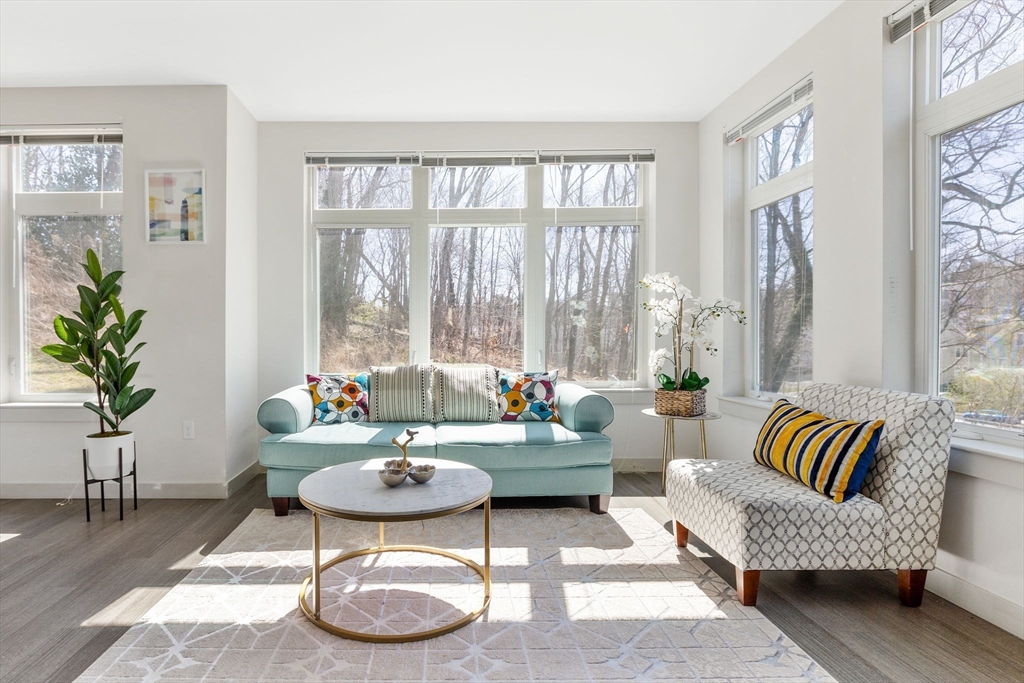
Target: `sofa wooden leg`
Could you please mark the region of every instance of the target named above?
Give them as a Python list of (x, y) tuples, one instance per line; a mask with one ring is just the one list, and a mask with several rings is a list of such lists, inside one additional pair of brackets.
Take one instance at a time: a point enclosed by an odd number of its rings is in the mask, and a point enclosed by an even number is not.
[(740, 603), (745, 606), (755, 606), (756, 604), (759, 584), (760, 570), (741, 570), (738, 566), (736, 569), (736, 589)]
[(591, 512), (595, 514), (603, 514), (607, 513), (609, 507), (610, 495), (604, 494), (595, 494), (589, 496), (589, 504)]
[(686, 547), (688, 543), (688, 529), (677, 521), (674, 521), (675, 529), (676, 543), (678, 547)]
[(926, 579), (927, 570), (920, 570), (898, 569), (898, 589), (899, 599), (902, 604), (909, 607), (919, 607), (922, 603)]
[(275, 514), (275, 516), (288, 516), (290, 498), (286, 497), (273, 497), (271, 498)]

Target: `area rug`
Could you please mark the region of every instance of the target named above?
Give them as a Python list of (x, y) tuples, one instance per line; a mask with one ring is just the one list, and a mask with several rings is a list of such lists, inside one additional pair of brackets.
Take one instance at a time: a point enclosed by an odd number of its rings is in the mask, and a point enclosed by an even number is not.
[[(278, 519), (270, 510), (255, 510), (231, 535), (89, 668), (77, 681), (528, 681), (831, 681), (835, 680), (758, 611), (739, 604), (731, 587), (688, 551), (676, 547), (669, 532), (639, 509), (613, 509), (607, 516), (576, 509), (492, 511), (492, 601), (482, 618), (451, 634), (423, 642), (376, 645), (335, 637), (307, 622), (297, 607), (298, 586), (311, 569), (311, 514), (299, 511)], [(425, 629), (454, 621), (481, 603), (483, 589), (479, 577), (468, 568), (439, 556), (403, 553), (355, 558), (328, 570), (324, 577), (322, 617), (351, 629), (385, 634)], [(386, 543), (438, 546), (483, 562), (483, 511), (476, 510), (443, 519), (386, 525)], [(323, 559), (377, 543), (377, 525), (326, 518), (322, 524)]]

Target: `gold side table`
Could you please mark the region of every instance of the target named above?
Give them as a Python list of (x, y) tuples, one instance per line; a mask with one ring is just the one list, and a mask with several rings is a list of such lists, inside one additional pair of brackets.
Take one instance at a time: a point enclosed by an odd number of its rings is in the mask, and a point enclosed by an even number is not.
[(719, 413), (707, 412), (701, 415), (689, 417), (666, 415), (656, 413), (654, 407), (641, 410), (643, 414), (664, 419), (664, 432), (661, 489), (663, 494), (665, 490), (667, 463), (675, 458), (675, 420), (698, 421), (699, 425), (701, 446), (701, 458), (707, 459), (706, 445), (705, 421), (719, 419), (723, 416)]

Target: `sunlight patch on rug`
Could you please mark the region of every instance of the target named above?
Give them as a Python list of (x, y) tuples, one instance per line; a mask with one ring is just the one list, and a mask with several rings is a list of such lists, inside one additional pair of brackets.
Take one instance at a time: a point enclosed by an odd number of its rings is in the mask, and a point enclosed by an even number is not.
[[(688, 550), (675, 547), (671, 535), (640, 509), (613, 509), (607, 516), (576, 509), (494, 511), (492, 518), (492, 598), (488, 611), (478, 620), (447, 636), (413, 643), (377, 645), (337, 638), (313, 626), (297, 607), (298, 590), (312, 563), (310, 514), (300, 511), (278, 519), (270, 510), (256, 510), (77, 680), (83, 683), (106, 681), (362, 681), (367, 680), (566, 681), (833, 681), (831, 677), (754, 608), (740, 606), (732, 589)], [(483, 584), (472, 570), (444, 557), (403, 552), (353, 558), (324, 572), (321, 616), (348, 629), (379, 633), (401, 633), (449, 624), (482, 602)], [(436, 520), (385, 525), (386, 543), (429, 545), (451, 550), (483, 563), (481, 510)], [(323, 560), (377, 543), (377, 525), (327, 518), (322, 523)]]

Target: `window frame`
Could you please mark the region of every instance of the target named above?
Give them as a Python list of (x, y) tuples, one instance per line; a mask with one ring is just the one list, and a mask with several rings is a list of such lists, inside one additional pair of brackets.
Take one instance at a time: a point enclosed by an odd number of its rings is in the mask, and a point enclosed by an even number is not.
[[(941, 97), (941, 20), (930, 22), (917, 32), (918, 39), (914, 43), (915, 79), (918, 85), (913, 94), (915, 109), (914, 123), (913, 198), (916, 279), (915, 310), (915, 350), (914, 385), (917, 392), (939, 396), (939, 382), (940, 244), (939, 233), (941, 202), (940, 182), (941, 136), (1024, 101), (1024, 61), (1013, 64)], [(956, 417), (954, 435), (965, 439), (982, 440), (1019, 447), (1021, 432), (965, 422)], [(942, 21), (972, 3), (963, 1), (943, 15)]]
[(24, 236), (21, 217), (64, 215), (113, 216), (123, 216), (123, 191), (37, 192), (23, 192), (21, 186), (21, 146), (4, 145), (0, 150), (0, 162), (7, 171), (4, 175), (2, 209), (6, 232), (4, 262), (12, 264), (9, 287), (3, 286), (6, 293), (4, 300), (7, 330), (4, 336), (4, 355), (7, 363), (5, 400), (14, 403), (79, 403), (93, 395), (87, 392), (31, 393), (26, 391), (25, 361), (27, 348), (25, 325), (26, 293), (24, 282)]
[[(547, 208), (543, 206), (546, 165), (525, 166), (525, 208), (430, 208), (431, 167), (413, 166), (411, 176), (412, 207), (408, 209), (316, 209), (316, 165), (306, 166), (307, 246), (306, 250), (308, 286), (307, 290), (305, 336), (306, 366), (319, 373), (319, 267), (317, 249), (317, 231), (322, 228), (355, 227), (367, 228), (406, 228), (410, 230), (409, 275), (410, 279), (409, 350), (408, 363), (430, 363), (430, 230), (434, 227), (524, 227), (523, 353), (522, 366), (527, 371), (546, 370), (545, 343), (546, 273), (546, 228), (552, 226), (637, 225), (639, 234), (637, 259), (638, 271), (647, 265), (647, 207), (650, 203), (650, 164), (638, 163), (638, 207), (585, 207)], [(642, 324), (641, 297), (638, 292), (635, 305), (636, 324), (635, 381), (578, 382), (593, 388), (646, 388), (650, 386), (643, 357), (650, 342), (647, 326)]]
[(795, 168), (758, 184), (758, 139), (763, 134), (807, 107), (814, 107), (813, 98), (807, 98), (791, 105), (760, 125), (743, 140), (744, 150), (744, 269), (745, 277), (744, 290), (749, 298), (748, 324), (744, 333), (745, 339), (744, 369), (745, 383), (744, 396), (761, 401), (765, 401), (790, 396), (786, 394), (761, 391), (759, 384), (760, 363), (759, 306), (760, 300), (757, 273), (757, 212), (766, 206), (809, 189), (813, 189), (814, 157)]

